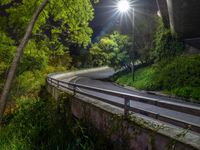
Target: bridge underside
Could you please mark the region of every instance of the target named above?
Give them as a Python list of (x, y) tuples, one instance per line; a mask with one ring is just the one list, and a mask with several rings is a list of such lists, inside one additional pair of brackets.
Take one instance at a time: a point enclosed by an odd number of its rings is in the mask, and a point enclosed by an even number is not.
[[(171, 28), (173, 32), (175, 32), (179, 37), (184, 39), (200, 37), (200, 0), (139, 0), (141, 1), (137, 1), (137, 5), (135, 2), (135, 9), (138, 10), (134, 13), (136, 13), (135, 18), (137, 18), (137, 15), (143, 14), (147, 14), (149, 15), (154, 14), (159, 10), (164, 24), (166, 28)], [(135, 22), (136, 24), (136, 19)]]
[(169, 23), (172, 30), (173, 31), (180, 37), (184, 39), (200, 37), (200, 1), (198, 0), (157, 0), (158, 7), (160, 11), (161, 16), (162, 16), (165, 26), (169, 26)]

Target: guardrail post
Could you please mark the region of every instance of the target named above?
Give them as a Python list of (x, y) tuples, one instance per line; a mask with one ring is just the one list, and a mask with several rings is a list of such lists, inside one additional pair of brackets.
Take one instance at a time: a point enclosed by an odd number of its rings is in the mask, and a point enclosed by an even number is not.
[(130, 99), (127, 97), (125, 97), (124, 102), (124, 115), (128, 115), (130, 104)]
[(75, 96), (76, 92), (76, 85), (73, 85), (73, 93)]
[(59, 88), (59, 83), (60, 83), (58, 79), (57, 81), (57, 88)]
[(53, 85), (53, 79), (51, 78), (50, 77), (51, 81), (51, 85)]

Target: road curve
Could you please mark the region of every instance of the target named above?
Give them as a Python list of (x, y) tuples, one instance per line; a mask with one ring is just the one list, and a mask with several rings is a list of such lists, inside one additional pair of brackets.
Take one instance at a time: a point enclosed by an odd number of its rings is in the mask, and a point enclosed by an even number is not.
[[(181, 101), (181, 100), (171, 98), (162, 96), (153, 95), (128, 89), (124, 88), (113, 83), (100, 80), (98, 79), (103, 79), (112, 76), (115, 72), (111, 69), (108, 69), (104, 70), (91, 73), (85, 73), (81, 75), (75, 76), (70, 79), (62, 79), (72, 83), (85, 85), (88, 86), (100, 88), (124, 93), (133, 94), (140, 96), (144, 96), (150, 98), (152, 98), (165, 101), (175, 102), (181, 105), (188, 105), (192, 107), (199, 107), (200, 109), (200, 105)], [(136, 101), (131, 101), (130, 106), (134, 108), (138, 108), (144, 110), (145, 110), (159, 114), (165, 116), (169, 116), (167, 117), (173, 118), (196, 125), (200, 126), (200, 114), (198, 115), (193, 115), (181, 112), (152, 105)], [(94, 95), (100, 98), (102, 98), (119, 103), (123, 104), (124, 100), (121, 98), (113, 96), (106, 94), (104, 94), (89, 90), (80, 88), (77, 89), (80, 91), (85, 92), (91, 95)]]

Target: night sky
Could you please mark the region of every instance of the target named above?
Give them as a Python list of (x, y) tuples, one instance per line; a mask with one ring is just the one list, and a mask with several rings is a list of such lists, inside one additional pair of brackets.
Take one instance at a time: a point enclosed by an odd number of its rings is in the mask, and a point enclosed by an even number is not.
[[(111, 32), (111, 31), (117, 27), (119, 27), (124, 29), (127, 30), (123, 32), (126, 32), (124, 33), (129, 32), (130, 26), (130, 20), (127, 21), (127, 18), (126, 18), (126, 23), (124, 25), (123, 23), (119, 25), (119, 20), (120, 20), (120, 16), (113, 13), (116, 13), (116, 7), (115, 9), (116, 4), (116, 0), (100, 0), (100, 2), (94, 6), (95, 10), (95, 15), (94, 19), (90, 24), (93, 29), (93, 34), (92, 41), (95, 42), (100, 37)], [(156, 0), (134, 0), (134, 4), (136, 5), (137, 9), (142, 9), (148, 13), (149, 13), (149, 11), (153, 13), (157, 13), (157, 9)], [(121, 22), (125, 22), (125, 21), (120, 21)]]
[[(108, 28), (107, 26), (112, 26), (113, 23), (114, 25), (116, 18), (117, 20), (117, 16), (111, 16), (113, 15), (112, 10), (114, 6), (115, 6), (113, 1), (111, 0), (100, 0), (100, 2), (94, 6), (95, 10), (95, 14), (94, 19), (91, 23), (91, 27), (92, 27), (94, 32), (93, 34), (93, 38), (91, 39), (95, 40), (95, 38), (97, 38), (102, 35), (107, 33), (109, 29), (106, 28)], [(113, 27), (109, 27), (111, 28)]]

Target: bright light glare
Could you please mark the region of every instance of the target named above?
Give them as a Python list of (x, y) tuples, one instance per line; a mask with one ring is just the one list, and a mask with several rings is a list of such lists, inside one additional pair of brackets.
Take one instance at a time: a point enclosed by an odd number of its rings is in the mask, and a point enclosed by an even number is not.
[(128, 1), (126, 0), (120, 0), (117, 5), (119, 11), (123, 13), (127, 12), (130, 8), (130, 5)]

